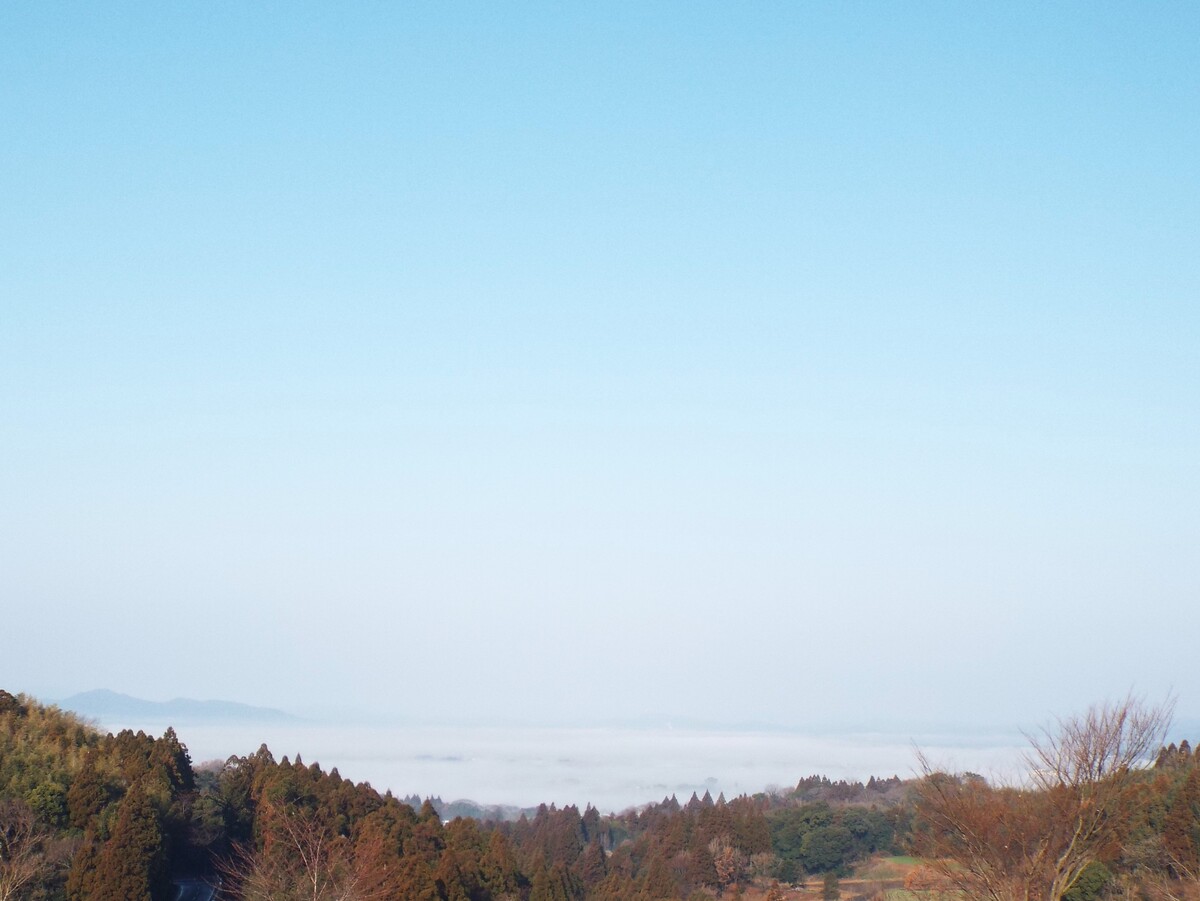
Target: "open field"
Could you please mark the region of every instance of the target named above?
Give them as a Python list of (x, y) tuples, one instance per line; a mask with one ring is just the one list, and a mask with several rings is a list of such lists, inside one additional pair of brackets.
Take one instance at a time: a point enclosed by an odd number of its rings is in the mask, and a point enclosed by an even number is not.
[[(922, 863), (919, 859), (909, 856), (892, 856), (888, 857), (872, 857), (856, 867), (852, 875), (838, 881), (842, 901), (869, 900), (882, 897), (890, 901), (906, 901), (914, 895), (904, 888), (905, 878)], [(781, 887), (785, 898), (791, 901), (821, 901), (823, 893), (823, 879), (811, 878), (797, 885)], [(743, 890), (742, 897), (745, 901), (765, 901), (770, 890), (769, 886), (757, 886)]]

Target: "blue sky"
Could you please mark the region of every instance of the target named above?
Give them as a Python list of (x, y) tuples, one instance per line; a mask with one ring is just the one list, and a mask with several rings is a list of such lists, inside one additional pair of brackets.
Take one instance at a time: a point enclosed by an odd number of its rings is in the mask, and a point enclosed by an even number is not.
[(423, 719), (583, 722), (669, 717), (794, 725), (1029, 724), (1134, 687), (1200, 715), (1195, 664), (1200, 436), (1200, 84), (1194, 4), (279, 4), (25, 4), (0, 10), (0, 596), (0, 684), (52, 697), (100, 685), (148, 697), (225, 697), (292, 708), (349, 706)]

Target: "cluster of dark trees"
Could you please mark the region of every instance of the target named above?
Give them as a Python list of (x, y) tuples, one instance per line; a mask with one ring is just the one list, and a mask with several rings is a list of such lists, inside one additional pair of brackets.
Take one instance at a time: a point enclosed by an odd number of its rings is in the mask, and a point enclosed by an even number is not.
[[(168, 901), (186, 878), (220, 886), (220, 897), (235, 899), (486, 901), (655, 901), (735, 895), (751, 882), (769, 886), (824, 874), (831, 885), (869, 854), (921, 851), (929, 856), (932, 889), (1008, 901), (1087, 901), (1134, 884), (1151, 901), (1200, 897), (1200, 839), (1200, 760), (1188, 746), (1164, 748), (1153, 768), (1122, 765), (1089, 775), (1056, 761), (1069, 780), (1020, 789), (992, 786), (978, 776), (928, 772), (922, 780), (872, 779), (865, 784), (806, 777), (791, 791), (715, 800), (707, 793), (682, 803), (675, 797), (616, 815), (544, 805), (509, 821), (444, 816), (430, 800), (399, 799), (299, 759), (277, 758), (264, 746), (252, 754), (194, 768), (175, 732), (101, 734), (70, 714), (0, 691), (0, 901)], [(1061, 845), (1073, 835), (1086, 839), (1081, 846)], [(1050, 858), (1066, 862), (1058, 871), (1044, 865)]]
[(783, 882), (794, 882), (804, 874), (832, 872), (845, 876), (850, 864), (878, 851), (895, 851), (898, 828), (906, 825), (903, 809), (883, 810), (858, 806), (833, 807), (824, 801), (778, 810), (772, 814), (772, 846), (776, 857), (771, 874)]

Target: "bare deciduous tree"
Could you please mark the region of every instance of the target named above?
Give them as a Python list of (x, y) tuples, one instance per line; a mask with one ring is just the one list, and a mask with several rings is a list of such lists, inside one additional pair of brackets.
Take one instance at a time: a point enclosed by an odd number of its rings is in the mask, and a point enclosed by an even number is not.
[(24, 890), (33, 886), (63, 864), (66, 854), (65, 846), (59, 842), (40, 824), (32, 810), (26, 805), (12, 801), (1, 801), (0, 806), (0, 901), (13, 901)]
[(744, 876), (748, 859), (744, 853), (735, 846), (729, 836), (724, 835), (711, 839), (707, 849), (712, 856), (718, 882), (718, 892), (741, 881)]
[(969, 897), (1003, 901), (1059, 901), (1089, 864), (1116, 854), (1129, 826), (1138, 770), (1162, 742), (1173, 705), (1149, 706), (1131, 694), (1119, 702), (1094, 706), (1082, 715), (1063, 719), (1030, 740), (1029, 783), (1018, 787), (993, 786), (978, 777), (956, 777), (935, 771), (923, 754), (919, 758), (924, 777), (917, 788), (918, 846), (946, 883)]
[(347, 837), (333, 834), (310, 811), (277, 805), (263, 813), (264, 835), (261, 849), (254, 851), (242, 849), (223, 872), (232, 893), (244, 901), (374, 901), (392, 896), (386, 864), (376, 842), (367, 842), (356, 848)]

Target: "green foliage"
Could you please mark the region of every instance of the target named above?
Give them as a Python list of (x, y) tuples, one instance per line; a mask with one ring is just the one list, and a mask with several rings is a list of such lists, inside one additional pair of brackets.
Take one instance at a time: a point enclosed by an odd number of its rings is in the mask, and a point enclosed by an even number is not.
[[(513, 823), (486, 823), (459, 818), (445, 825), (432, 801), (414, 807), (297, 758), (276, 760), (268, 748), (194, 771), (185, 745), (171, 729), (159, 738), (129, 731), (102, 736), (70, 715), (0, 691), (0, 800), (9, 797), (35, 811), (40, 821), (76, 849), (64, 891), (69, 901), (157, 901), (171, 896), (170, 874), (223, 871), (266, 894), (297, 885), (295, 842), (305, 837), (285, 827), (301, 823), (326, 849), (313, 858), (335, 885), (353, 882), (361, 899), (405, 898), (420, 901), (648, 901), (689, 897), (738, 896), (748, 880), (767, 871), (788, 882), (813, 873), (825, 874), (823, 895), (832, 901), (838, 891), (837, 877), (870, 853), (896, 853), (903, 845), (911, 815), (898, 779), (872, 780), (866, 785), (809, 777), (793, 793), (713, 800), (710, 794), (681, 806), (675, 798), (615, 816), (544, 805), (530, 818)], [(1194, 855), (1200, 818), (1200, 780), (1191, 751), (1185, 756), (1176, 749), (1146, 782), (1142, 806), (1147, 812), (1139, 839), (1145, 846)], [(1108, 868), (1088, 868), (1064, 901), (1095, 901), (1121, 861)], [(36, 890), (44, 895), (64, 889), (48, 880)]]
[(68, 820), (67, 791), (62, 784), (52, 781), (43, 781), (30, 790), (25, 799), (31, 808), (43, 822), (55, 829), (60, 829), (66, 827)]
[(187, 849), (194, 790), (193, 775), (185, 747), (170, 729), (161, 739), (130, 731), (104, 736), (69, 713), (0, 691), (0, 799), (21, 798), (45, 827), (60, 834), (55, 848), (76, 847), (65, 886), (55, 888), (54, 873), (34, 889), (34, 896), (52, 896), (56, 890), (77, 901), (111, 901), (171, 896), (169, 880), (173, 849)]
[(95, 886), (87, 901), (142, 901), (166, 899), (171, 895), (166, 842), (158, 814), (149, 796), (140, 784), (135, 784), (123, 800), (111, 838), (105, 845), (97, 862)]
[(86, 755), (67, 793), (68, 820), (70, 826), (78, 830), (85, 830), (96, 825), (103, 810), (115, 797), (116, 791), (100, 773), (98, 765), (98, 753), (93, 747)]
[(82, 765), (86, 749), (99, 743), (100, 737), (73, 715), (42, 705), (23, 695), (15, 696), (7, 692), (0, 692), (0, 798), (19, 798), (27, 800), (36, 809), (43, 808), (48, 819), (57, 820), (61, 815), (56, 798), (59, 790), (65, 791)]
[(1097, 901), (1105, 887), (1113, 876), (1106, 866), (1098, 862), (1092, 862), (1085, 867), (1069, 890), (1063, 896), (1063, 901)]
[(887, 816), (878, 810), (855, 807), (833, 808), (822, 802), (772, 812), (769, 818), (771, 846), (776, 856), (774, 875), (782, 881), (795, 882), (802, 873), (844, 872), (853, 861), (880, 850), (888, 850), (895, 832)]
[[(671, 797), (640, 812), (604, 817), (596, 809), (541, 807), (531, 820), (505, 825), (485, 825), (461, 819), (444, 826), (435, 806), (427, 801), (419, 810), (298, 759), (276, 761), (268, 748), (195, 772), (185, 746), (172, 729), (159, 738), (130, 730), (104, 737), (70, 716), (20, 697), (0, 692), (0, 792), (26, 801), (48, 825), (74, 837), (77, 846), (66, 891), (72, 901), (122, 901), (163, 896), (171, 871), (202, 872), (237, 861), (239, 846), (254, 861), (279, 837), (269, 823), (270, 811), (290, 811), (328, 835), (340, 853), (338, 865), (347, 874), (357, 866), (382, 897), (424, 898), (428, 901), (485, 901), (532, 896), (566, 900), (671, 898), (728, 888), (737, 893), (754, 856), (765, 858), (775, 848), (785, 848), (782, 867), (825, 866), (876, 846), (891, 833), (874, 812), (845, 812), (826, 803), (791, 805), (781, 818), (766, 796), (714, 800), (709, 793), (684, 807)], [(811, 790), (840, 792), (864, 790), (825, 782)]]
[(846, 827), (840, 825), (819, 826), (806, 834), (802, 843), (801, 852), (804, 867), (808, 872), (817, 873), (840, 870), (849, 860), (853, 847), (853, 837)]

